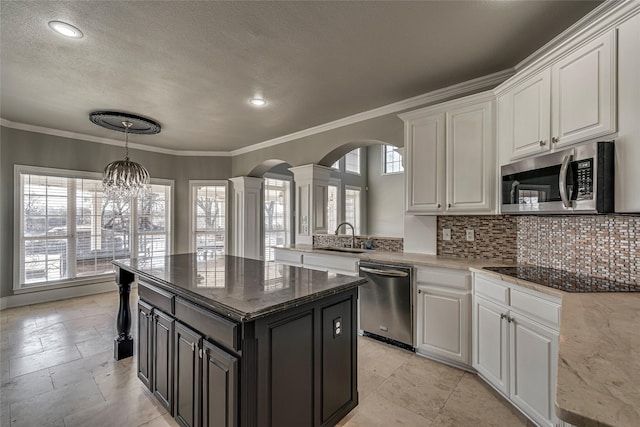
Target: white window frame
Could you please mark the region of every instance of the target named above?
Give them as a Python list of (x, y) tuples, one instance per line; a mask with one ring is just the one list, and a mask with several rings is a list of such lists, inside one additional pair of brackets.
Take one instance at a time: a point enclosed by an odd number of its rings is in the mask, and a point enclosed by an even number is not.
[[(382, 144), (381, 147), (381, 175), (395, 175), (402, 174), (404, 173), (404, 169), (400, 171), (390, 172), (386, 172), (387, 166), (387, 156), (386, 147), (388, 146), (396, 148), (398, 148), (390, 144)], [(401, 166), (403, 167), (401, 162)], [(401, 157), (402, 159), (402, 154)]]
[[(362, 199), (363, 195), (362, 188), (358, 186), (345, 185), (344, 189), (345, 189), (343, 198), (344, 212), (344, 217), (343, 221), (347, 221), (346, 210), (346, 190), (359, 191), (359, 201), (358, 212), (359, 214), (357, 219), (357, 226), (358, 230), (354, 231), (356, 235), (360, 235), (362, 226)], [(355, 228), (356, 228), (356, 224), (352, 224)]]
[[(22, 270), (24, 266), (23, 235), (24, 215), (23, 217), (24, 196), (21, 185), (21, 175), (25, 174), (78, 179), (102, 180), (102, 173), (22, 165), (15, 164), (14, 169), (14, 215), (13, 219), (14, 229), (13, 290), (15, 294), (37, 291), (44, 289), (52, 289), (98, 283), (113, 282), (114, 272), (94, 275), (26, 284), (21, 284)], [(171, 186), (171, 199), (167, 211), (166, 223), (170, 228), (166, 234), (168, 242), (166, 246), (169, 253), (173, 253), (174, 232), (173, 217), (174, 191), (174, 181), (167, 179), (159, 179), (151, 178), (151, 184)], [(75, 226), (76, 221), (75, 196), (68, 199), (70, 203), (67, 207), (68, 224)], [(137, 230), (131, 230), (131, 256), (136, 255), (138, 235)], [(131, 224), (137, 224), (137, 200), (133, 200), (131, 204)], [(66, 238), (71, 242), (67, 249), (68, 253), (75, 253), (75, 239)]]
[[(343, 202), (344, 192), (341, 185), (341, 180), (336, 178), (330, 178), (328, 185), (337, 187), (337, 197), (336, 206), (337, 210), (336, 217), (337, 225), (344, 221), (342, 217), (343, 217)], [(335, 232), (335, 229), (331, 230), (328, 229), (326, 233), (331, 234)], [(328, 221), (328, 211), (327, 213), (327, 223)]]
[[(295, 244), (295, 236), (296, 232), (295, 227), (295, 219), (294, 215), (295, 205), (294, 197), (295, 187), (295, 182), (293, 176), (272, 173), (267, 173), (263, 174), (262, 197), (262, 204), (264, 205), (264, 192), (266, 188), (264, 181), (266, 179), (273, 179), (285, 181), (289, 181), (290, 184), (289, 189), (289, 198), (290, 206), (288, 207), (290, 232), (289, 230), (290, 240), (289, 245)], [(262, 205), (263, 212), (260, 230), (261, 230), (261, 245), (262, 259), (266, 259), (265, 232), (264, 207)]]
[[(361, 146), (360, 148), (356, 148), (343, 156), (342, 161), (344, 165), (344, 173), (350, 174), (352, 175), (361, 176), (362, 171), (363, 155), (363, 150)], [(352, 171), (347, 168), (347, 161), (346, 159), (347, 155), (356, 150), (358, 151), (358, 161), (359, 163), (358, 172)]]
[(196, 252), (195, 225), (195, 215), (193, 195), (193, 188), (199, 186), (225, 186), (225, 246), (224, 253), (227, 254), (229, 253), (230, 234), (229, 225), (230, 199), (229, 190), (229, 184), (228, 180), (189, 180), (189, 247), (191, 252)]

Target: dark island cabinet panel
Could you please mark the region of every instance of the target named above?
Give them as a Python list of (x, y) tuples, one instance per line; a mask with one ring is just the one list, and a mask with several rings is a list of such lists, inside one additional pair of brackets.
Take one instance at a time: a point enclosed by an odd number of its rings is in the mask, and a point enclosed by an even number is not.
[(185, 427), (195, 427), (200, 425), (200, 400), (201, 366), (199, 352), (201, 345), (202, 336), (196, 332), (176, 321), (175, 328), (175, 335), (174, 370), (175, 378), (174, 395), (174, 415), (179, 424)]
[(203, 345), (204, 356), (203, 361), (202, 394), (202, 425), (206, 427), (236, 427), (238, 416), (238, 359), (209, 342), (204, 340)]
[(152, 349), (153, 345), (152, 340), (152, 313), (153, 307), (143, 301), (139, 301), (137, 313), (138, 323), (138, 352), (137, 375), (144, 385), (151, 389), (152, 371), (152, 359), (153, 353)]
[(175, 320), (168, 315), (157, 310), (154, 310), (153, 319), (153, 372), (152, 381), (154, 394), (169, 413), (173, 414), (173, 332)]
[(352, 332), (353, 325), (352, 320), (351, 300), (346, 300), (322, 309), (322, 402), (322, 422), (325, 422), (344, 406), (355, 400), (354, 374), (352, 360), (352, 355), (357, 344), (353, 339)]

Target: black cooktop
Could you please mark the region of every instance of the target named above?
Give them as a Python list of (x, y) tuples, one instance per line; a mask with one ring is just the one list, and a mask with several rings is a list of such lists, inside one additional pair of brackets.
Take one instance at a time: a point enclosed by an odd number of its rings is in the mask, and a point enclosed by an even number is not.
[(484, 267), (484, 269), (490, 271), (553, 288), (568, 292), (580, 293), (605, 292), (640, 292), (640, 286), (632, 284), (628, 284), (569, 272), (563, 270), (536, 266), (518, 266), (516, 267)]

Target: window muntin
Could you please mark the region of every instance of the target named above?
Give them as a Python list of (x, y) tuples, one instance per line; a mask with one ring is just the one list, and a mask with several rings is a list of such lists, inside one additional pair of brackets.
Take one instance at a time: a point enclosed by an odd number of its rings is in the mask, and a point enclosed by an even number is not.
[(347, 186), (345, 189), (345, 221), (350, 223), (354, 226), (355, 234), (360, 234), (361, 222), (361, 206), (360, 202), (361, 192), (360, 188)]
[(344, 160), (345, 158), (345, 171), (349, 173), (357, 174), (361, 174), (361, 149), (360, 148), (353, 150), (345, 155)]
[(402, 156), (397, 152), (395, 147), (390, 145), (382, 145), (383, 170), (383, 174), (387, 174), (400, 173), (404, 171), (402, 163)]
[[(112, 259), (128, 259), (133, 255), (131, 241), (137, 241), (143, 233), (130, 229), (131, 219), (137, 212), (131, 212), (131, 200), (115, 201), (106, 198), (102, 191), (101, 174), (21, 166), (16, 166), (17, 199), (16, 208), (16, 246), (17, 252), (14, 285), (15, 289), (79, 280), (113, 273)], [(166, 194), (162, 201), (162, 216), (168, 219), (171, 205), (171, 185), (153, 185), (153, 192), (163, 189)], [(160, 232), (155, 233), (156, 246), (161, 244), (165, 249), (170, 247), (170, 224), (165, 224)], [(155, 216), (160, 215), (160, 209), (154, 209)]]
[(192, 224), (192, 249), (205, 259), (209, 258), (213, 255), (226, 253), (226, 233), (227, 227), (226, 220), (227, 202), (227, 185), (225, 181), (218, 181), (196, 182), (192, 181), (191, 186)]
[(274, 247), (281, 247), (291, 243), (291, 224), (290, 193), (291, 181), (282, 179), (270, 178), (265, 178), (264, 185), (264, 259), (268, 261), (274, 259), (275, 255)]

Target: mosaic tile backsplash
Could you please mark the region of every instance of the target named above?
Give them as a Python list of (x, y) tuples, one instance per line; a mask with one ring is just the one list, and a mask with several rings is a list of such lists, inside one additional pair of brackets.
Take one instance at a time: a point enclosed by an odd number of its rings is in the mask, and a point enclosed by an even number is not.
[[(354, 247), (359, 248), (364, 248), (367, 240), (370, 240), (373, 245), (373, 249), (376, 250), (391, 252), (403, 252), (403, 238), (393, 238), (375, 237), (359, 236), (355, 235)], [(313, 246), (319, 246), (350, 247), (351, 243), (351, 236), (345, 235), (323, 234), (318, 234), (313, 236)]]
[[(490, 258), (560, 269), (629, 284), (640, 284), (640, 216), (632, 215), (579, 215), (574, 216), (438, 216), (438, 255), (463, 258)], [(452, 232), (452, 241), (443, 241), (442, 236), (442, 228), (450, 228)], [(476, 239), (472, 242), (466, 242), (465, 229), (474, 229)]]

